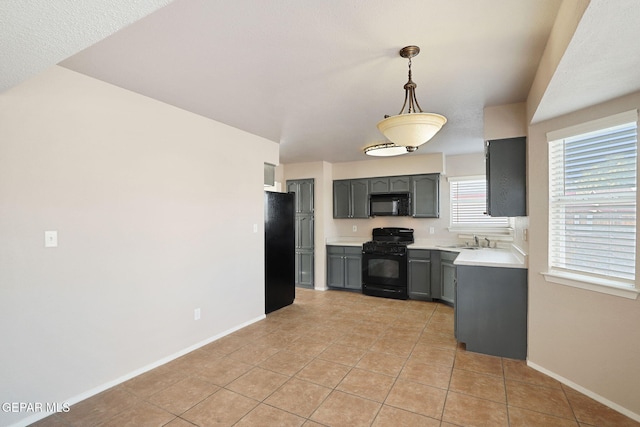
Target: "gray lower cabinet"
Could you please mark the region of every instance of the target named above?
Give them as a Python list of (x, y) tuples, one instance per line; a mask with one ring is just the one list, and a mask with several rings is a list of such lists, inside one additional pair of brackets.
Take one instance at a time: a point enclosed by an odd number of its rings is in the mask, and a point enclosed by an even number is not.
[(331, 288), (339, 288), (357, 290), (362, 290), (362, 248), (354, 246), (339, 246), (327, 245), (327, 286)]
[(369, 218), (369, 179), (355, 179), (353, 180), (335, 180), (333, 183), (333, 214), (334, 218)]
[(440, 288), (440, 294), (439, 299), (455, 305), (455, 297), (456, 275), (457, 268), (454, 264), (455, 259), (459, 253), (442, 251), (440, 254), (440, 278), (439, 282)]
[(439, 174), (427, 174), (425, 175), (416, 175), (411, 177), (412, 217), (421, 218), (439, 218)]
[(314, 250), (296, 249), (295, 252), (295, 286), (314, 289)]
[(431, 250), (410, 249), (408, 252), (408, 293), (410, 299), (423, 300), (431, 300), (431, 277), (432, 273)]
[(472, 266), (457, 265), (457, 283), (455, 289), (455, 334), (458, 341), (465, 343), (467, 350), (496, 356), (525, 360), (527, 353), (527, 269)]

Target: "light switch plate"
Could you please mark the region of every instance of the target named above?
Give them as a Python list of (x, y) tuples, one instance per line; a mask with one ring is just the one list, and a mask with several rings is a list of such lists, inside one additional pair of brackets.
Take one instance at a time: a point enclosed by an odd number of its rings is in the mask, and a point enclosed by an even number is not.
[(45, 244), (44, 242), (45, 247), (57, 247), (58, 245), (58, 240), (57, 231), (45, 231)]

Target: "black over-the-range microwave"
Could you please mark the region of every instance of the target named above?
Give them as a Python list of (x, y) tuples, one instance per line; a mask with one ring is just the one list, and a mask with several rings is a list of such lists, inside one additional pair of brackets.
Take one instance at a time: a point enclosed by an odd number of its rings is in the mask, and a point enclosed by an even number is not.
[(410, 193), (386, 193), (382, 194), (370, 194), (370, 216), (411, 216), (411, 197)]

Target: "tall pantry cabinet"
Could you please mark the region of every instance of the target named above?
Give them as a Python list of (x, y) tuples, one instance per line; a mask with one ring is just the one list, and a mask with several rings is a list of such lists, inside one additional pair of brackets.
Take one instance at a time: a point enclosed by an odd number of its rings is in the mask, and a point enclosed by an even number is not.
[(295, 194), (295, 268), (296, 274), (295, 285), (301, 287), (310, 288), (314, 287), (314, 179), (301, 179), (299, 180), (286, 180), (287, 191)]

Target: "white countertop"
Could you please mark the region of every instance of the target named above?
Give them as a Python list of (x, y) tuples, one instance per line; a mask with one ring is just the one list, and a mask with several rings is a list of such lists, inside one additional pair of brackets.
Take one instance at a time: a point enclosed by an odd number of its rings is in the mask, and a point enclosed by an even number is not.
[(340, 237), (338, 238), (326, 239), (326, 245), (337, 246), (362, 246), (363, 244), (372, 239), (364, 238), (360, 238)]
[(409, 249), (423, 249), (449, 251), (459, 253), (454, 262), (455, 265), (480, 266), (527, 269), (527, 255), (514, 245), (509, 245), (503, 248), (491, 248), (469, 249), (447, 247), (456, 243), (427, 240), (418, 240), (413, 244), (408, 246)]
[[(473, 249), (455, 248), (447, 247), (455, 244), (455, 242), (447, 242), (426, 239), (418, 240), (407, 247), (410, 249), (416, 249), (437, 250), (455, 252), (460, 253), (454, 261), (454, 265), (478, 266), (512, 268), (516, 268), (527, 269), (527, 255), (518, 248), (513, 245), (503, 248), (489, 248)], [(327, 239), (326, 245), (345, 246), (360, 246), (370, 239), (362, 238), (344, 238)]]
[(454, 261), (454, 265), (480, 266), (527, 269), (526, 255), (520, 254), (514, 249), (506, 249), (484, 248), (475, 250), (461, 249), (460, 254)]

